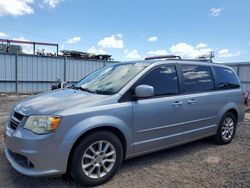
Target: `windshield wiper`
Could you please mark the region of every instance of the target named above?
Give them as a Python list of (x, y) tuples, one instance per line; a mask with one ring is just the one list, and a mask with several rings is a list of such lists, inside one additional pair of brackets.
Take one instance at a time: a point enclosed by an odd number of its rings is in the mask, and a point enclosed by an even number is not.
[(75, 89), (79, 89), (83, 91), (85, 91), (91, 93), (96, 93), (86, 88), (79, 87), (74, 85), (72, 85), (72, 88)]
[(79, 87), (80, 90), (89, 92), (90, 93), (97, 93), (86, 88)]

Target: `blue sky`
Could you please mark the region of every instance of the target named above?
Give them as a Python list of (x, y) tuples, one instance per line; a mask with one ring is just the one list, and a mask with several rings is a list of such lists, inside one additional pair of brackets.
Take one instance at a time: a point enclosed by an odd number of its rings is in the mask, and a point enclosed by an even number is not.
[[(16, 39), (59, 43), (61, 49), (71, 49), (91, 52), (96, 53), (107, 53), (113, 55), (114, 60), (131, 60), (140, 59), (151, 55), (174, 54), (180, 55), (183, 57), (191, 58), (214, 51), (216, 56), (215, 61), (220, 62), (250, 61), (250, 0), (244, 0), (175, 0), (126, 0), (122, 1), (114, 0), (6, 0), (0, 0), (0, 38)], [(28, 46), (22, 46), (28, 53), (32, 48)]]

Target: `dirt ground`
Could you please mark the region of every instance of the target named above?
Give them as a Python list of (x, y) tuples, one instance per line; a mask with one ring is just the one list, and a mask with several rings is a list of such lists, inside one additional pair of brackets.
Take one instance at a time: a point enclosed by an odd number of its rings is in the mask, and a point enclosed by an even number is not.
[[(128, 160), (124, 162), (120, 170), (113, 179), (100, 187), (188, 187), (250, 187), (250, 114), (246, 114), (246, 119), (244, 124), (237, 129), (237, 133), (235, 138), (230, 144), (222, 146), (216, 145), (212, 139), (205, 139), (173, 148)], [(27, 96), (0, 95), (0, 187), (37, 187), (77, 187), (73, 180), (67, 177), (41, 178), (34, 178), (25, 176), (20, 174), (13, 169), (7, 161), (4, 155), (4, 148), (3, 129), (12, 105), (19, 99)]]

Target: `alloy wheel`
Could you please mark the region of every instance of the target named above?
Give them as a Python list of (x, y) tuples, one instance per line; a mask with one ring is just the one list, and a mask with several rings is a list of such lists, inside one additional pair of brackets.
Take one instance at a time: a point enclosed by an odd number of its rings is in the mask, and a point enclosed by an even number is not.
[(87, 177), (95, 179), (103, 177), (109, 173), (113, 167), (115, 163), (116, 159), (116, 152), (115, 148), (110, 142), (106, 141), (97, 141), (89, 146), (84, 153), (82, 159), (82, 169), (84, 173)]
[(233, 136), (234, 132), (235, 125), (234, 121), (231, 117), (227, 117), (226, 119), (225, 117), (224, 123), (223, 121), (221, 132), (222, 130), (222, 137), (226, 140), (232, 139), (230, 138)]

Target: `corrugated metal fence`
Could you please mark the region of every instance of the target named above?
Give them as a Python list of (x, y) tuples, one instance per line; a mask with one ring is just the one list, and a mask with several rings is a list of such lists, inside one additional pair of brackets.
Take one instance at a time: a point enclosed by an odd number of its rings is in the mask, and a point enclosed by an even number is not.
[[(75, 59), (71, 58), (61, 57), (46, 57), (31, 55), (18, 54), (4, 53), (0, 53), (0, 92), (9, 93), (33, 93), (42, 92), (50, 90), (52, 84), (56, 83), (56, 79), (60, 79), (69, 82), (75, 82), (79, 80), (90, 73), (102, 67), (115, 62), (107, 62), (103, 61)], [(243, 89), (246, 91), (250, 91), (250, 62), (248, 63), (236, 63), (226, 64), (234, 68), (238, 75), (242, 83)]]
[(250, 91), (250, 62), (240, 62), (238, 63), (226, 63), (226, 65), (231, 66), (235, 71), (239, 77), (241, 81), (242, 87), (244, 91)]
[(69, 82), (75, 82), (79, 80), (90, 73), (108, 64), (115, 63), (113, 62), (107, 62), (99, 60), (85, 60), (72, 58), (62, 57), (47, 57), (31, 55), (17, 54), (4, 53), (0, 53), (0, 92), (11, 93), (15, 92), (22, 93), (33, 93), (42, 92), (50, 90), (52, 84), (56, 83), (56, 80), (59, 79)]

